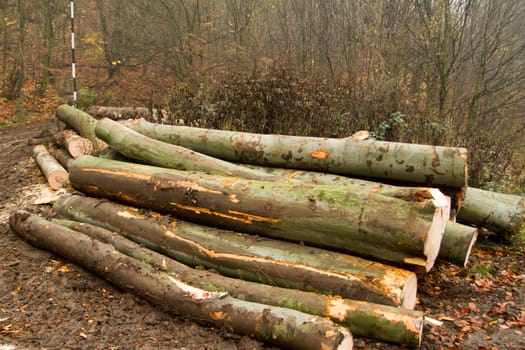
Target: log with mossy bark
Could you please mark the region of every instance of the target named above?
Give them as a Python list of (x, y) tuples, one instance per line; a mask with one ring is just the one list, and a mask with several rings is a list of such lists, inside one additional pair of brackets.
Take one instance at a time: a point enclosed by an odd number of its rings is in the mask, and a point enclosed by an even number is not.
[(79, 136), (74, 130), (70, 129), (66, 129), (53, 135), (53, 140), (56, 145), (68, 151), (70, 155), (74, 158), (83, 155), (89, 155), (93, 153), (93, 144), (89, 139)]
[(425, 189), (418, 197), (401, 199), (378, 194), (373, 187), (348, 186), (344, 187), (260, 181), (175, 170), (115, 161), (88, 156), (81, 156), (74, 161), (70, 170), (70, 181), (75, 188), (91, 195), (100, 196), (167, 213), (171, 213), (183, 219), (240, 232), (259, 234), (276, 238), (309, 243), (323, 247), (335, 248), (364, 257), (371, 257), (398, 264), (423, 266), (427, 271), (433, 266), (448, 219), (449, 201), (437, 189)]
[(143, 118), (149, 120), (161, 120), (166, 118), (167, 112), (164, 110), (159, 110), (155, 108), (150, 109), (146, 107), (125, 107), (103, 106), (99, 106), (93, 105), (86, 108), (86, 113), (98, 119), (105, 118), (109, 118), (113, 120), (133, 119), (138, 118)]
[(459, 210), (457, 220), (466, 224), (486, 228), (498, 234), (503, 238), (508, 239), (517, 234), (525, 227), (525, 197), (514, 195), (494, 192), (471, 187), (468, 187), (463, 209)]
[(279, 179), (278, 177), (261, 171), (244, 167), (199, 153), (190, 150), (183, 147), (170, 144), (150, 138), (134, 131), (119, 123), (111, 120), (107, 118), (103, 118), (97, 122), (95, 130), (98, 137), (106, 142), (113, 149), (128, 158), (158, 166), (183, 170), (188, 170), (203, 171), (215, 174), (244, 177), (250, 179), (256, 179), (270, 181), (275, 181)]
[(81, 136), (88, 139), (93, 143), (94, 151), (97, 155), (102, 149), (107, 148), (106, 144), (96, 137), (95, 128), (97, 120), (88, 114), (72, 106), (71, 106), (65, 104), (58, 107), (56, 113), (57, 118), (67, 125), (70, 128), (76, 131)]
[(478, 231), (476, 228), (450, 221), (446, 225), (445, 232), (441, 244), (438, 259), (442, 261), (446, 261), (454, 264), (458, 266), (465, 267), (467, 264), (473, 247), (477, 239)]
[(416, 275), (412, 272), (344, 254), (282, 241), (227, 231), (174, 219), (154, 212), (139, 212), (136, 208), (122, 205), (105, 200), (79, 196), (63, 196), (54, 203), (53, 209), (60, 215), (80, 221), (86, 222), (118, 232), (135, 241), (191, 266), (201, 265), (213, 269), (225, 275), (278, 286), (322, 293), (412, 309), (416, 303), (417, 281)]
[(183, 146), (208, 155), (229, 161), (285, 168), (313, 170), (360, 177), (369, 177), (383, 180), (455, 189), (455, 195), (462, 198), (467, 185), (467, 151), (463, 148), (458, 148), (379, 141), (371, 138), (366, 139), (349, 137), (341, 139), (256, 134), (178, 126), (159, 125), (141, 119), (127, 122), (128, 127), (152, 138)]
[(61, 165), (49, 152), (45, 146), (41, 145), (38, 145), (33, 148), (33, 156), (36, 162), (41, 170), (47, 181), (49, 185), (53, 190), (57, 190), (64, 185), (68, 183), (69, 179), (68, 173)]
[(333, 321), (349, 328), (354, 336), (365, 337), (396, 344), (412, 346), (417, 347), (421, 342), (424, 316), (423, 312), (342, 298), (338, 296), (330, 296), (309, 292), (271, 286), (222, 276), (212, 272), (200, 269), (194, 269), (168, 258), (164, 255), (146, 248), (112, 231), (87, 223), (53, 218), (53, 222), (86, 234), (99, 240), (112, 245), (120, 252), (151, 265), (158, 269), (178, 276), (190, 285), (213, 292), (227, 292), (234, 297), (244, 300), (288, 308), (324, 317), (328, 317)]
[(219, 327), (227, 327), (237, 333), (252, 336), (264, 342), (291, 349), (352, 349), (353, 341), (349, 331), (327, 319), (293, 310), (240, 300), (222, 292), (211, 292), (190, 285), (178, 277), (157, 269), (146, 263), (119, 252), (113, 246), (26, 212), (19, 211), (11, 215), (9, 223), (12, 230), (30, 243), (38, 247), (49, 250), (70, 260), (95, 273), (118, 286), (162, 307), (168, 311)]
[[(97, 122), (96, 135), (109, 144), (111, 148), (128, 158), (146, 164), (181, 170), (189, 170), (200, 171), (212, 174), (236, 176), (267, 181), (284, 181), (300, 183), (311, 183), (335, 186), (372, 186), (383, 193), (389, 192), (389, 196), (409, 198), (415, 196), (422, 191), (428, 190), (427, 188), (385, 185), (365, 180), (349, 178), (344, 176), (327, 173), (290, 169), (277, 168), (231, 163), (196, 152), (180, 146), (174, 145), (151, 138), (138, 133), (121, 124), (105, 118)], [(456, 201), (452, 206), (457, 209), (460, 203)], [(360, 135), (366, 135), (369, 133), (361, 132)]]

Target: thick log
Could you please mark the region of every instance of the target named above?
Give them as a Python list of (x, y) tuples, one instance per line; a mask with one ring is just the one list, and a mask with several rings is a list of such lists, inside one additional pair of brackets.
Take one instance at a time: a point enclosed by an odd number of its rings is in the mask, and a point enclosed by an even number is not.
[(244, 301), (232, 297), (225, 293), (209, 292), (190, 285), (178, 278), (156, 269), (145, 263), (118, 252), (113, 246), (94, 239), (81, 233), (53, 223), (25, 212), (17, 212), (10, 217), (10, 227), (19, 235), (31, 244), (58, 254), (86, 268), (122, 288), (140, 296), (169, 311), (219, 327), (227, 327), (233, 329), (236, 333), (253, 336), (260, 340), (286, 348), (297, 349), (352, 349), (353, 344), (352, 337), (349, 331), (327, 319), (288, 309)]
[(183, 146), (208, 155), (229, 161), (277, 167), (320, 171), (359, 177), (368, 177), (408, 183), (415, 183), (438, 187), (448, 187), (459, 189), (459, 197), (467, 188), (467, 151), (463, 148), (456, 148), (380, 141), (369, 138), (364, 140), (360, 137), (339, 139), (255, 134), (188, 127), (153, 124), (143, 120), (135, 120), (125, 123), (132, 129), (152, 138)]
[(53, 219), (54, 222), (85, 234), (112, 245), (119, 251), (134, 258), (152, 265), (158, 269), (178, 276), (189, 284), (213, 292), (227, 292), (234, 297), (244, 300), (288, 308), (324, 317), (328, 317), (333, 321), (342, 325), (349, 327), (354, 336), (365, 337), (387, 342), (412, 346), (417, 346), (421, 343), (423, 320), (423, 312), (347, 299), (336, 296), (329, 296), (308, 292), (270, 286), (222, 276), (212, 272), (199, 269), (194, 269), (166, 257), (166, 256), (146, 248), (125, 238), (119, 234), (91, 224), (68, 220)]
[(102, 106), (98, 106), (92, 105), (87, 108), (86, 113), (98, 119), (105, 118), (109, 118), (113, 120), (119, 120), (130, 119), (143, 118), (147, 120), (154, 120), (159, 121), (167, 118), (167, 113), (165, 110), (161, 110), (159, 115), (159, 110), (154, 108), (151, 110), (145, 107), (124, 107)]
[(91, 155), (93, 152), (93, 144), (89, 139), (79, 136), (74, 130), (66, 129), (62, 131), (57, 133), (53, 136), (53, 140), (55, 143), (57, 145), (68, 151), (70, 155), (74, 158), (76, 158), (82, 155)]
[(151, 212), (139, 212), (136, 208), (117, 204), (109, 201), (78, 196), (62, 196), (53, 206), (55, 212), (66, 217), (96, 225), (120, 233), (133, 240), (185, 264), (192, 266), (201, 265), (215, 270), (225, 275), (278, 286), (316, 292), (348, 298), (413, 309), (416, 301), (417, 283), (416, 275), (412, 272), (339, 253), (276, 240), (236, 233), (182, 221)]
[(93, 145), (95, 153), (99, 153), (103, 149), (107, 147), (107, 145), (96, 137), (95, 128), (97, 120), (88, 114), (74, 107), (65, 104), (58, 106), (56, 113), (57, 118), (66, 124), (70, 128), (76, 131), (81, 136), (90, 140)]
[(450, 221), (446, 225), (445, 232), (442, 240), (438, 257), (439, 260), (450, 262), (458, 266), (465, 267), (467, 264), (473, 247), (476, 241), (478, 233), (478, 229)]
[(398, 264), (423, 266), (428, 271), (434, 264), (448, 217), (449, 202), (437, 189), (425, 189), (415, 198), (394, 198), (375, 193), (374, 188), (344, 187), (260, 181), (195, 173), (115, 161), (86, 156), (81, 156), (74, 161), (70, 170), (70, 181), (75, 188), (86, 193), (126, 202), (138, 206), (174, 214), (183, 219), (240, 232), (259, 234), (276, 238), (309, 243), (323, 247), (337, 248), (364, 257), (371, 257)]
[(136, 132), (121, 124), (106, 118), (99, 120), (96, 126), (96, 135), (121, 154), (129, 158), (150, 164), (165, 167), (184, 170), (201, 171), (222, 175), (237, 176), (252, 179), (257, 179), (271, 181), (278, 180), (278, 177), (256, 170), (244, 167), (225, 161), (192, 151), (186, 148), (174, 145), (153, 139)]
[(49, 185), (53, 190), (57, 190), (69, 181), (69, 177), (68, 173), (52, 155), (48, 151), (44, 145), (38, 145), (33, 148), (33, 156), (40, 169), (47, 180)]
[(486, 228), (500, 235), (505, 238), (509, 238), (518, 233), (525, 227), (525, 197), (488, 191), (476, 188), (469, 187), (465, 198), (464, 207), (458, 212), (457, 220), (469, 225)]

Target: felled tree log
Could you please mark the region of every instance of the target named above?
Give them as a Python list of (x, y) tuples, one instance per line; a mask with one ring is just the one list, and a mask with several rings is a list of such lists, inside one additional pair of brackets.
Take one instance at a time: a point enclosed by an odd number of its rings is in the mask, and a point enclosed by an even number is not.
[(203, 171), (221, 175), (237, 176), (252, 179), (256, 179), (272, 181), (278, 180), (278, 177), (256, 170), (244, 167), (225, 161), (192, 151), (188, 149), (153, 139), (138, 133), (117, 122), (111, 120), (107, 118), (100, 119), (96, 126), (96, 135), (103, 140), (114, 149), (126, 157), (150, 164), (164, 167), (187, 170)]
[(156, 213), (139, 213), (136, 208), (117, 204), (109, 201), (78, 196), (62, 196), (53, 206), (54, 210), (61, 215), (75, 220), (87, 222), (120, 233), (133, 240), (191, 266), (201, 265), (226, 275), (262, 283), (332, 295), (413, 309), (416, 301), (417, 283), (416, 275), (411, 272), (343, 254), (281, 241), (246, 235), (190, 223), (163, 216)]
[(525, 198), (521, 196), (493, 192), (471, 187), (468, 188), (463, 208), (459, 211), (457, 219), (461, 222), (479, 227), (483, 227), (489, 229), (505, 238), (509, 238), (513, 235), (519, 233), (525, 224)]
[(98, 119), (105, 118), (109, 118), (113, 120), (134, 119), (139, 118), (143, 118), (147, 120), (161, 120), (166, 118), (167, 112), (163, 110), (159, 111), (158, 109), (153, 108), (151, 110), (145, 107), (123, 107), (101, 106), (95, 106), (93, 105), (87, 108), (86, 113)]
[(83, 155), (74, 161), (70, 170), (70, 180), (73, 186), (79, 190), (96, 196), (100, 196), (167, 213), (172, 213), (183, 219), (239, 232), (259, 234), (276, 238), (304, 242), (325, 247), (337, 248), (363, 257), (371, 257), (400, 264), (424, 266), (428, 272), (434, 264), (448, 217), (449, 202), (437, 189), (423, 189), (419, 196), (413, 198), (399, 199), (376, 194), (373, 188), (325, 186), (308, 184), (293, 184), (278, 182), (269, 182), (202, 174), (108, 160)]
[(210, 292), (189, 285), (180, 279), (158, 270), (145, 263), (118, 252), (113, 246), (91, 238), (81, 233), (53, 223), (25, 212), (17, 212), (10, 217), (10, 227), (19, 235), (31, 244), (58, 254), (86, 268), (122, 288), (140, 296), (172, 312), (220, 327), (232, 328), (236, 333), (253, 336), (260, 340), (283, 347), (295, 349), (352, 349), (353, 343), (351, 334), (347, 329), (335, 324), (330, 320), (288, 309), (244, 301), (232, 297), (225, 293)]
[(471, 252), (473, 246), (476, 241), (478, 233), (478, 229), (450, 221), (446, 225), (445, 232), (442, 240), (438, 257), (441, 260), (449, 262), (459, 266), (464, 267), (467, 265)]
[(379, 141), (369, 138), (364, 140), (360, 137), (339, 139), (255, 134), (177, 126), (162, 125), (150, 123), (144, 120), (135, 120), (125, 123), (128, 127), (152, 138), (183, 146), (208, 155), (229, 161), (285, 168), (313, 170), (360, 177), (369, 177), (394, 181), (423, 184), (427, 186), (459, 188), (459, 196), (467, 189), (467, 149)]
[(59, 146), (67, 150), (72, 157), (75, 158), (82, 155), (91, 155), (93, 152), (93, 146), (92, 142), (88, 139), (80, 136), (74, 131), (70, 129), (66, 129), (62, 131), (57, 133), (53, 137), (53, 141)]
[(38, 145), (33, 148), (33, 156), (40, 169), (47, 180), (49, 185), (53, 190), (57, 190), (69, 181), (69, 177), (68, 173), (60, 164), (48, 151), (44, 145)]
[(50, 152), (61, 165), (67, 170), (68, 170), (71, 165), (72, 161), (74, 160), (70, 154), (66, 151), (62, 149), (58, 148), (54, 148)]
[(56, 113), (57, 118), (66, 124), (70, 128), (76, 131), (81, 136), (90, 140), (93, 145), (95, 153), (98, 153), (107, 146), (107, 145), (96, 137), (95, 128), (97, 120), (88, 114), (74, 107), (65, 104), (58, 106)]
[(54, 222), (85, 234), (112, 245), (119, 251), (134, 258), (152, 265), (158, 269), (178, 276), (184, 281), (199, 288), (214, 292), (227, 292), (234, 297), (248, 301), (295, 309), (304, 312), (324, 317), (328, 317), (337, 323), (349, 327), (354, 336), (366, 337), (392, 343), (413, 346), (420, 345), (422, 335), (423, 319), (423, 312), (347, 299), (290, 289), (277, 287), (225, 277), (212, 272), (191, 268), (166, 257), (166, 256), (145, 248), (138, 244), (130, 241), (119, 234), (91, 224), (68, 220), (53, 219)]

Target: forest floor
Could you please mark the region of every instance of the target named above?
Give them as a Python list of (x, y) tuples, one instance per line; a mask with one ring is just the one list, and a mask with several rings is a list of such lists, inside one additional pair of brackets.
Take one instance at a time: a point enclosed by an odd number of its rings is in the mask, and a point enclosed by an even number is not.
[[(115, 287), (87, 271), (51, 253), (29, 246), (9, 229), (8, 217), (14, 210), (23, 209), (48, 217), (52, 217), (51, 206), (33, 204), (37, 191), (45, 182), (30, 154), (35, 144), (49, 142), (50, 137), (58, 128), (54, 118), (31, 123), (22, 123), (0, 128), (0, 350), (17, 349), (273, 349), (248, 337), (237, 336), (228, 329), (216, 329), (203, 326), (183, 315), (171, 315)], [(422, 349), (525, 349), (525, 255), (523, 242), (508, 244), (495, 242), (483, 235), (478, 240), (467, 269), (439, 262), (429, 275), (420, 276), (417, 309), (425, 311), (426, 316), (442, 321), (442, 327), (425, 325)], [(402, 349), (395, 346), (366, 339), (355, 339), (355, 349)]]

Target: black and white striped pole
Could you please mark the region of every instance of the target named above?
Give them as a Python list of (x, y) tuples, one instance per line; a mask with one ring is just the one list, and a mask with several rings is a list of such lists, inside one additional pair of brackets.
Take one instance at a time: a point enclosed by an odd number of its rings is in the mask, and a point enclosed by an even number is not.
[(73, 106), (76, 106), (77, 98), (76, 75), (76, 71), (75, 48), (75, 43), (74, 10), (74, 0), (70, 1), (71, 24), (71, 47), (72, 67), (72, 71), (73, 93)]

